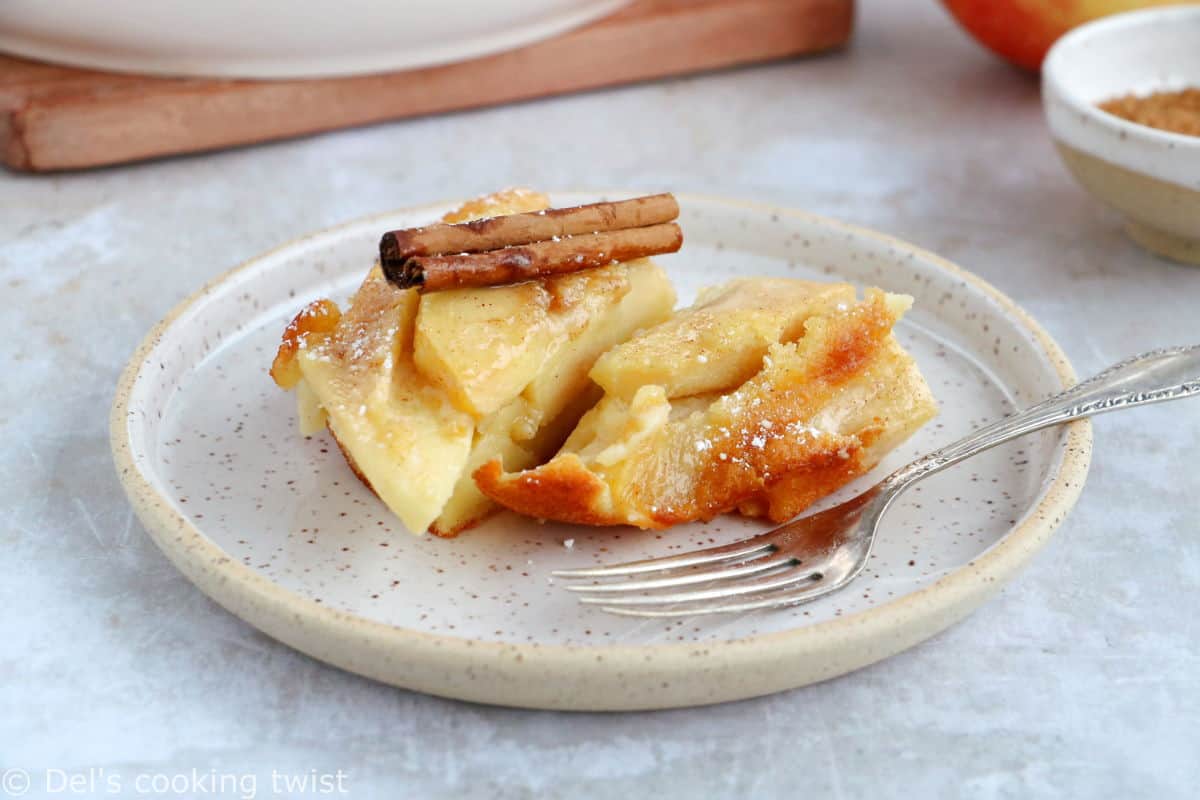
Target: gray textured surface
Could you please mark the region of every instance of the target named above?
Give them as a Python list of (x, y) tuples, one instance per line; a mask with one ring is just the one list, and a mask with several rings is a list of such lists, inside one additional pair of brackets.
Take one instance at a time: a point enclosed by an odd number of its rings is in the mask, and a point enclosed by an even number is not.
[(636, 715), (565, 715), (477, 707), (393, 690), (323, 666), (270, 641), (203, 598), (153, 547), (130, 514), (109, 463), (106, 416), (116, 375), (142, 333), (177, 301), (228, 266), (307, 231), (381, 209), (522, 183), (554, 188), (665, 187), (779, 201), (871, 226), (927, 246), (981, 274), (1030, 309), (1062, 343), (1081, 374), (1153, 346), (1200, 340), (1200, 270), (1169, 265), (1141, 253), (1123, 238), (1116, 219), (1077, 189), (1055, 158), (1041, 119), (1036, 82), (997, 63), (966, 40), (932, 2), (865, 2), (855, 47), (838, 56), (328, 135), (251, 149), (57, 177), (0, 176), (0, 280), (3, 285), (0, 483), (0, 765), (29, 767), (37, 790), (43, 768), (106, 767), (110, 774), (261, 769), (258, 797), (270, 796), (269, 771), (346, 770), (353, 797), (884, 796), (906, 790), (919, 797), (1186, 797), (1200, 784), (1200, 541), (1198, 530), (1200, 402), (1162, 406), (1099, 419), (1092, 476), (1077, 510), (1028, 571), (967, 622), (897, 658), (823, 685), (721, 707)]

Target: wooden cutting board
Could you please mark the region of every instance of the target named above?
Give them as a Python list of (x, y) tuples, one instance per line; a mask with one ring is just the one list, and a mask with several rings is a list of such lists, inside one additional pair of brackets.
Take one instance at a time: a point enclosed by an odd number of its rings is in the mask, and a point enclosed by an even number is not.
[(399, 118), (488, 105), (817, 52), (841, 46), (849, 39), (853, 24), (853, 0), (638, 0), (613, 16), (558, 37), (506, 53), (443, 66), (367, 76), (311, 80), (245, 81), (222, 79), (170, 79), (108, 73), (44, 64), (0, 55), (0, 152), (9, 168), (37, 172), (91, 167), (271, 140)]

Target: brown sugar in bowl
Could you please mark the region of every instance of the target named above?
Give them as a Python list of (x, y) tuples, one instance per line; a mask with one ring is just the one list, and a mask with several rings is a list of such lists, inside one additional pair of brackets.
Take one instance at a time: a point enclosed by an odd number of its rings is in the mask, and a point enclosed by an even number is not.
[(1133, 95), (1144, 114), (1158, 109), (1158, 102), (1145, 102), (1151, 96), (1200, 86), (1200, 5), (1145, 10), (1107, 17), (1079, 28), (1058, 41), (1047, 56), (1042, 75), (1044, 109), (1052, 137), (1068, 169), (1087, 191), (1123, 215), (1127, 232), (1138, 244), (1158, 255), (1181, 263), (1200, 264), (1200, 136), (1162, 129), (1135, 121), (1101, 108), (1101, 104)]
[(1101, 110), (1138, 124), (1165, 131), (1200, 137), (1200, 88), (1187, 88), (1174, 91), (1157, 91), (1146, 95), (1130, 94), (1108, 100), (1097, 104)]

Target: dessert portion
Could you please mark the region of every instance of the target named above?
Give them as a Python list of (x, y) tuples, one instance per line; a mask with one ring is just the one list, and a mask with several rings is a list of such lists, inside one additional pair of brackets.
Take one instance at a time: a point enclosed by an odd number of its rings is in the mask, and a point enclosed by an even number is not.
[(379, 259), (344, 310), (325, 298), (305, 306), (287, 327), (270, 373), (280, 386), (296, 392), (301, 432), (309, 436), (327, 427), (356, 475), (414, 532), (453, 536), (503, 507), (537, 518), (584, 524), (661, 528), (731, 512), (781, 522), (866, 471), (936, 413), (936, 404), (915, 363), (891, 332), (912, 299), (870, 288), (861, 299), (852, 286), (773, 278), (742, 278), (704, 289), (693, 306), (673, 314), (675, 294), (665, 273), (646, 256), (679, 250), (678, 205), (670, 194), (551, 210), (544, 194), (512, 189), (471, 202), (431, 226), (385, 233)]
[[(343, 312), (330, 300), (318, 300), (301, 311), (286, 330), (271, 373), (280, 387), (296, 390), (301, 431), (308, 436), (327, 426), (353, 470), (412, 531), (451, 536), (488, 516), (497, 507), (478, 490), (470, 475), (479, 465), (496, 462), (513, 471), (532, 467), (552, 455), (599, 394), (587, 374), (603, 351), (669, 316), (676, 297), (664, 272), (646, 257), (615, 262), (607, 238), (598, 233), (599, 241), (577, 249), (594, 268), (576, 272), (552, 271), (549, 276), (514, 285), (478, 286), (426, 293), (396, 286), (377, 263)], [(513, 190), (474, 201), (445, 217), (445, 223), (469, 223), (481, 215), (535, 213), (549, 206), (544, 194)], [(471, 273), (451, 266), (450, 275)]]
[(544, 465), (517, 472), (494, 458), (474, 473), (482, 493), (520, 514), (573, 523), (661, 528), (731, 512), (785, 522), (815, 501), (872, 468), (888, 452), (936, 414), (936, 404), (916, 365), (895, 339), (891, 328), (911, 304), (911, 298), (870, 288), (860, 300), (850, 285), (761, 278), (736, 280), (702, 292), (694, 306), (605, 353), (590, 373), (606, 394), (583, 418), (558, 453)]

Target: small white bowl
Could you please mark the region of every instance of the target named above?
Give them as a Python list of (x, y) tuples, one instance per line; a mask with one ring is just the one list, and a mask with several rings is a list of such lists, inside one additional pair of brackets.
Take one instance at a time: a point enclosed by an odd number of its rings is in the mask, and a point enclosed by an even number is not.
[(1126, 216), (1126, 230), (1136, 242), (1156, 254), (1186, 263), (1200, 264), (1200, 137), (1169, 132), (1137, 124), (1100, 110), (1097, 103), (1131, 93), (1146, 94), (1200, 86), (1200, 5), (1150, 9), (1106, 17), (1078, 28), (1060, 39), (1051, 49), (1042, 67), (1043, 106), (1052, 136), (1068, 168), (1088, 191)]

